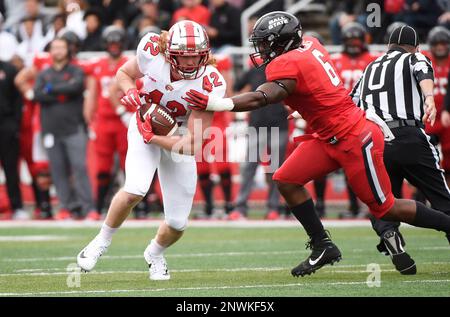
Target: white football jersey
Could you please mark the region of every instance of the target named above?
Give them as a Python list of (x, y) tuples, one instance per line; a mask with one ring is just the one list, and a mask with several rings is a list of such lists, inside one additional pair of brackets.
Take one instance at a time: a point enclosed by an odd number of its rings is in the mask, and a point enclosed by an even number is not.
[(150, 95), (153, 102), (164, 106), (171, 111), (179, 124), (185, 125), (188, 117), (191, 111), (188, 107), (186, 101), (180, 97), (186, 97), (186, 92), (193, 89), (205, 94), (213, 94), (219, 97), (224, 97), (226, 89), (226, 83), (223, 77), (215, 67), (210, 65), (206, 66), (206, 70), (199, 78), (191, 80), (180, 80), (172, 82), (170, 77), (171, 65), (160, 51), (158, 45), (159, 34), (154, 33), (147, 33), (141, 40), (137, 48), (136, 56), (139, 69), (143, 75), (143, 86), (142, 90)]

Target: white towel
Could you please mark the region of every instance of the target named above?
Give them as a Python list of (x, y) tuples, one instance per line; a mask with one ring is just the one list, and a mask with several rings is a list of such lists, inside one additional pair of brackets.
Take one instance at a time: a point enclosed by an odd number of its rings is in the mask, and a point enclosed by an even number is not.
[(384, 139), (388, 142), (391, 141), (395, 139), (395, 137), (390, 129), (387, 125), (385, 121), (380, 118), (375, 112), (373, 109), (370, 108), (366, 110), (366, 118), (371, 121), (378, 125), (381, 129), (384, 135)]

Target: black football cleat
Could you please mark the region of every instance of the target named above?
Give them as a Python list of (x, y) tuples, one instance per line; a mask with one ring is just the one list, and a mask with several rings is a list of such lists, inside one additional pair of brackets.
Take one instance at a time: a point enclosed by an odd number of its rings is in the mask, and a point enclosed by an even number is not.
[(325, 265), (329, 264), (333, 265), (335, 262), (339, 262), (342, 258), (340, 250), (337, 247), (331, 240), (328, 236), (320, 241), (314, 242), (311, 238), (306, 245), (306, 248), (312, 250), (311, 254), (306, 260), (302, 262), (296, 267), (291, 270), (291, 274), (295, 277), (309, 275), (319, 269)]
[(397, 271), (404, 275), (412, 275), (416, 274), (417, 270), (415, 262), (405, 250), (403, 247), (404, 243), (399, 233), (393, 230), (389, 230), (384, 233), (382, 237), (382, 240)]

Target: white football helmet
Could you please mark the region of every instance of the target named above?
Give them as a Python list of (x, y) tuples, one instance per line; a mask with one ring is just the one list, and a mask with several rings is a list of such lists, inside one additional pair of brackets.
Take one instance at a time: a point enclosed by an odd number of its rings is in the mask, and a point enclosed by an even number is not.
[[(209, 39), (203, 27), (197, 23), (189, 20), (186, 20), (175, 23), (169, 30), (169, 36), (166, 53), (166, 58), (175, 70), (185, 79), (195, 79), (201, 76), (205, 70), (208, 62), (210, 50)], [(180, 65), (179, 64), (176, 58), (178, 56), (200, 56), (201, 58), (197, 66), (192, 71), (192, 67), (187, 68)]]

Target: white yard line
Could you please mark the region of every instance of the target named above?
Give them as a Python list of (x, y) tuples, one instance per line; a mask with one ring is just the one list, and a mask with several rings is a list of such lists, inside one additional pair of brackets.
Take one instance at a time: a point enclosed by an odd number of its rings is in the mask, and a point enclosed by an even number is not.
[[(237, 256), (268, 255), (298, 254), (308, 253), (308, 250), (289, 250), (285, 251), (254, 251), (232, 252), (223, 252), (201, 253), (169, 254), (164, 255), (169, 258), (204, 257), (227, 256)], [(5, 258), (0, 260), (4, 262), (24, 262), (47, 261), (68, 261), (76, 259), (76, 254), (72, 256), (52, 257), (21, 258)], [(143, 255), (142, 254), (138, 255), (126, 255), (120, 256), (106, 255), (102, 256), (102, 259), (115, 260), (142, 259), (143, 259)]]
[[(341, 282), (319, 283), (300, 283), (278, 284), (241, 285), (231, 286), (217, 286), (195, 287), (166, 288), (144, 289), (125, 289), (107, 290), (61, 291), (37, 292), (27, 292), (19, 293), (21, 292), (0, 293), (0, 296), (52, 296), (65, 295), (88, 294), (101, 294), (124, 293), (133, 293), (137, 292), (144, 293), (173, 292), (179, 293), (181, 291), (193, 291), (216, 290), (241, 289), (270, 288), (286, 288), (304, 286), (302, 287), (315, 286), (330, 286), (363, 285), (367, 283), (365, 282)], [(410, 280), (402, 281), (402, 283), (449, 283), (450, 280), (447, 279), (443, 280)]]
[[(250, 256), (278, 255), (299, 254), (303, 254), (311, 252), (303, 248), (298, 250), (270, 251), (253, 251), (231, 252), (217, 252), (195, 253), (189, 253), (167, 254), (166, 257), (171, 258), (180, 258), (203, 257)], [(16, 258), (2, 258), (0, 261), (5, 262), (16, 262), (55, 261), (74, 261), (76, 258), (76, 254), (71, 256), (51, 257)], [(111, 255), (106, 255), (102, 256), (102, 259), (111, 260), (117, 260), (140, 259), (144, 257), (140, 254), (138, 255), (123, 255), (119, 256)], [(431, 250), (446, 250), (450, 249), (450, 246), (438, 246), (434, 247), (425, 247), (409, 248), (409, 250), (418, 250), (422, 251)], [(357, 253), (364, 251), (363, 249), (357, 249), (350, 251)]]
[[(212, 272), (243, 272), (247, 271), (252, 272), (262, 272), (281, 271), (285, 270), (289, 271), (292, 267), (236, 267), (238, 268), (196, 269), (175, 269), (169, 270), (173, 273), (189, 273)], [(19, 276), (52, 276), (72, 274), (74, 270), (66, 271), (61, 268), (54, 268), (50, 269), (44, 268), (45, 269), (21, 270), (13, 271), (16, 273), (0, 273), (0, 277)], [(368, 265), (341, 265), (337, 264), (334, 266), (327, 266), (322, 269), (330, 273), (345, 274), (350, 274), (367, 273), (367, 270), (352, 270), (352, 268), (364, 268)], [(146, 270), (120, 270), (98, 271), (95, 270), (81, 276), (116, 274), (147, 274)], [(392, 265), (388, 264), (379, 264), (383, 268), (380, 272), (395, 272), (396, 270), (392, 269)], [(449, 272), (434, 272), (434, 274), (446, 274)], [(436, 262), (429, 262), (421, 264), (436, 264)], [(351, 270), (345, 270), (345, 268), (349, 268)]]
[(12, 235), (8, 236), (0, 236), (0, 242), (37, 242), (56, 241), (63, 241), (68, 240), (71, 238), (69, 236), (51, 235)]
[[(298, 227), (301, 225), (295, 220), (278, 220), (274, 221), (260, 220), (247, 220), (237, 221), (215, 220), (190, 220), (188, 227), (206, 227), (243, 228), (263, 228), (286, 227)], [(100, 228), (103, 222), (104, 221), (75, 221), (71, 220), (65, 221), (37, 221), (27, 220), (23, 221), (15, 220), (9, 220), (7, 221), (0, 221), (0, 228)], [(325, 227), (333, 228), (344, 227), (371, 227), (371, 224), (369, 220), (324, 220), (323, 222)], [(163, 220), (157, 220), (127, 220), (122, 226), (122, 228), (157, 228)]]

